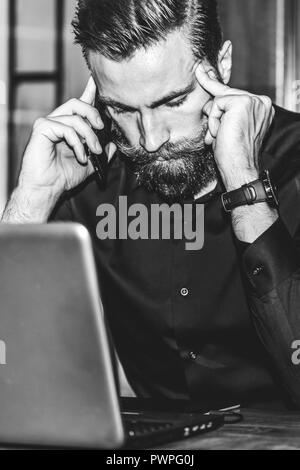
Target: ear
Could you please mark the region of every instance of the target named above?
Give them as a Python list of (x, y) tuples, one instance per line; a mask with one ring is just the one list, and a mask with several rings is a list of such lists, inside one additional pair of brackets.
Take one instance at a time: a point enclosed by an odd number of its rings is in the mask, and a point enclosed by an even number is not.
[(219, 52), (218, 59), (218, 67), (219, 73), (222, 79), (223, 83), (227, 85), (229, 82), (231, 77), (232, 67), (232, 45), (231, 41), (226, 41)]

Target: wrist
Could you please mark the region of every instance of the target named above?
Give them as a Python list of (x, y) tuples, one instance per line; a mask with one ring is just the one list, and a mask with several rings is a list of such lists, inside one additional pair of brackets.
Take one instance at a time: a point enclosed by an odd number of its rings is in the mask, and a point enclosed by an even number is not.
[(243, 170), (239, 168), (232, 168), (225, 173), (224, 171), (220, 171), (221, 175), (226, 191), (229, 192), (240, 188), (244, 185), (253, 182), (259, 178), (259, 173), (257, 169), (245, 169)]
[(266, 203), (262, 203), (251, 206), (244, 206), (233, 209), (231, 214), (234, 232), (238, 240), (248, 243), (253, 243), (264, 233), (278, 220), (279, 216), (277, 209), (272, 208)]
[(45, 188), (29, 187), (21, 185), (18, 185), (13, 192), (11, 197), (6, 207), (2, 216), (2, 222), (7, 223), (46, 223), (51, 213), (54, 208), (59, 196), (55, 195), (51, 189)]

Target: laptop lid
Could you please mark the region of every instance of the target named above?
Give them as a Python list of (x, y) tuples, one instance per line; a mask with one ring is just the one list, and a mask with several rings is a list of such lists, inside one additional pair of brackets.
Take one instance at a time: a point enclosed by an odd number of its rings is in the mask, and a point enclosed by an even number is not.
[(0, 341), (2, 356), (0, 360), (0, 444), (19, 444), (17, 445), (117, 448), (124, 444), (124, 435), (112, 365), (100, 298), (91, 242), (88, 231), (82, 225), (69, 223), (44, 225), (0, 225)]

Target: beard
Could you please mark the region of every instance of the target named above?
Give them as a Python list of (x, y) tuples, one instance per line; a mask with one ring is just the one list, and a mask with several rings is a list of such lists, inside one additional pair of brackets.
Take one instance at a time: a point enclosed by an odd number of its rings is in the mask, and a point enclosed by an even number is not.
[(206, 146), (205, 141), (205, 136), (208, 128), (207, 123), (202, 125), (198, 136), (191, 139), (185, 139), (176, 143), (167, 143), (157, 151), (149, 153), (141, 147), (132, 147), (119, 127), (115, 125), (112, 131), (113, 135), (113, 140), (122, 154), (126, 157), (126, 162), (133, 172), (136, 178), (138, 186), (143, 186), (147, 191), (156, 193), (164, 200), (169, 203), (181, 202), (198, 194), (209, 184), (217, 180), (217, 175), (216, 165), (211, 147)]

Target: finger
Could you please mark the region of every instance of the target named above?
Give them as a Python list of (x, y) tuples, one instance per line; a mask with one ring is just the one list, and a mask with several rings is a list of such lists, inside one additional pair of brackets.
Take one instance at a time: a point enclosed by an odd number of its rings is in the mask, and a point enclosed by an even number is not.
[(111, 142), (112, 143), (107, 144), (105, 148), (106, 153), (108, 157), (108, 161), (109, 163), (115, 154), (117, 150), (117, 145), (116, 147), (115, 143)]
[(214, 102), (214, 100), (210, 100), (204, 105), (202, 110), (205, 115), (208, 116), (209, 116)]
[(210, 132), (209, 128), (208, 130), (205, 137), (205, 143), (207, 146), (211, 146), (213, 143), (215, 139)]
[(215, 98), (214, 100), (209, 102), (207, 111), (209, 111), (208, 114), (208, 131), (205, 139), (205, 143), (208, 145), (212, 145), (213, 142), (216, 138), (218, 134), (221, 123), (221, 120), (224, 113), (224, 111), (220, 105), (221, 101), (223, 100), (219, 98)]
[(220, 97), (215, 98), (211, 107), (210, 105), (210, 110), (208, 118), (208, 132), (205, 139), (205, 143), (208, 145), (211, 145), (212, 141), (215, 140), (218, 134), (221, 123), (221, 120), (223, 116), (231, 107), (234, 102), (240, 106), (244, 106), (245, 104), (250, 98), (246, 93), (243, 97), (234, 95), (228, 95)]
[(216, 119), (213, 119), (209, 121), (209, 123), (208, 130), (206, 135), (205, 142), (207, 145), (211, 145), (212, 141), (217, 138), (217, 137), (221, 123), (220, 121)]
[(233, 105), (240, 107), (244, 107), (244, 103), (248, 102), (249, 98), (247, 95), (243, 96), (244, 97), (232, 95), (225, 95), (227, 96), (218, 97), (213, 100), (213, 104), (210, 110), (210, 114), (209, 115), (212, 119), (216, 119), (221, 120), (223, 114), (231, 109)]
[(77, 99), (72, 99), (59, 107), (47, 116), (50, 118), (55, 118), (58, 116), (74, 115), (78, 115), (85, 119), (87, 119), (92, 127), (100, 130), (104, 128), (104, 125), (99, 112), (96, 108), (84, 102)]
[(89, 148), (93, 153), (100, 154), (102, 153), (102, 148), (98, 138), (96, 134), (82, 117), (78, 116), (59, 116), (55, 117), (55, 121), (64, 124), (73, 128), (76, 132), (86, 143)]
[(275, 109), (272, 105), (272, 109), (270, 117), (270, 122), (269, 124), (271, 125), (274, 119), (276, 112), (275, 113)]
[(87, 171), (87, 177), (95, 173), (95, 169), (93, 165), (89, 159), (88, 158)]
[(97, 88), (94, 80), (92, 76), (89, 79), (85, 89), (83, 93), (80, 98), (80, 100), (88, 104), (92, 105), (94, 104)]
[(64, 140), (67, 144), (73, 151), (75, 156), (80, 163), (85, 164), (87, 163), (87, 157), (85, 153), (84, 147), (81, 141), (79, 136), (73, 128), (59, 122), (46, 119), (44, 119), (39, 130), (40, 134), (47, 138), (54, 144), (58, 143)]
[(231, 88), (219, 82), (214, 74), (213, 70), (205, 71), (202, 64), (200, 63), (195, 72), (196, 77), (198, 82), (203, 89), (213, 96), (221, 96), (225, 94)]

